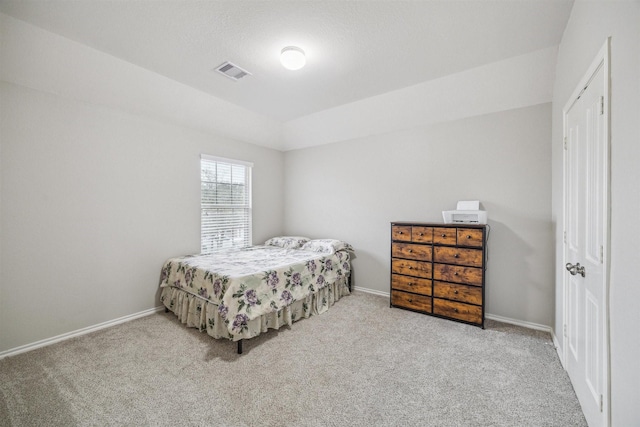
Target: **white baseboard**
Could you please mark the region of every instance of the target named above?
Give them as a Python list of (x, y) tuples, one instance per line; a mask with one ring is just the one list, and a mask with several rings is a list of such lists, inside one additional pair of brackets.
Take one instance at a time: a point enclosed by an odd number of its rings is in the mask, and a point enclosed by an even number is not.
[(381, 296), (388, 298), (390, 298), (390, 296), (389, 292), (380, 291), (374, 290), (368, 288), (364, 288), (356, 286), (355, 285), (354, 290), (355, 291), (362, 292), (376, 295)]
[(545, 332), (552, 333), (552, 328), (549, 326), (535, 323), (496, 315), (486, 313), (484, 318), (488, 319), (510, 324), (527, 328), (541, 331)]
[(566, 370), (565, 364), (563, 356), (563, 352), (558, 340), (556, 336), (554, 331), (552, 329), (552, 333), (551, 331), (554, 347), (555, 347), (560, 361), (563, 368)]
[(161, 306), (143, 311), (91, 326), (35, 342), (4, 351), (0, 353), (0, 359), (7, 357), (12, 356), (56, 343), (103, 329), (153, 314), (164, 309), (164, 306)]
[[(531, 329), (552, 333), (552, 328), (548, 326), (530, 322), (505, 317), (491, 314), (485, 314), (485, 318), (519, 326)], [(356, 291), (372, 294), (389, 298), (390, 296), (389, 292), (380, 291), (355, 286), (354, 289)]]

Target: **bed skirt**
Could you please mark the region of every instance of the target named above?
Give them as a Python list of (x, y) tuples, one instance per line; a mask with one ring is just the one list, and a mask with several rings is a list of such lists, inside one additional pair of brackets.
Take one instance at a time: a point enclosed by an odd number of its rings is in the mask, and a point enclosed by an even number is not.
[(182, 323), (189, 327), (194, 327), (216, 339), (224, 338), (237, 341), (254, 337), (271, 329), (278, 329), (282, 326), (286, 325), (290, 326), (295, 321), (325, 312), (337, 301), (342, 297), (350, 294), (348, 282), (345, 278), (328, 285), (302, 299), (295, 301), (278, 311), (268, 313), (247, 322), (247, 328), (236, 334), (231, 334), (218, 310), (218, 306), (200, 297), (171, 286), (162, 288), (161, 301), (166, 308), (174, 313)]

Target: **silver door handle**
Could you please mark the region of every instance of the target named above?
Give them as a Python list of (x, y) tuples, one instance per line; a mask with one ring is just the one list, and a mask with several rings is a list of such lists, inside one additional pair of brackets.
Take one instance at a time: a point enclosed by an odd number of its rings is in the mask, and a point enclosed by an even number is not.
[(585, 277), (586, 273), (585, 271), (585, 267), (580, 265), (580, 263), (575, 264), (567, 263), (565, 267), (567, 271), (569, 271), (571, 275), (574, 275), (579, 274), (583, 277)]

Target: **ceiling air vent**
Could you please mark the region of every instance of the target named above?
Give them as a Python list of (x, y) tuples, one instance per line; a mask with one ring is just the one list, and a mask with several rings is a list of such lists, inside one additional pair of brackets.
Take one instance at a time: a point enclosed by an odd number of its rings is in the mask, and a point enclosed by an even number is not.
[(232, 80), (236, 81), (248, 75), (252, 74), (236, 65), (229, 62), (225, 62), (217, 67), (216, 70), (227, 77), (231, 78)]

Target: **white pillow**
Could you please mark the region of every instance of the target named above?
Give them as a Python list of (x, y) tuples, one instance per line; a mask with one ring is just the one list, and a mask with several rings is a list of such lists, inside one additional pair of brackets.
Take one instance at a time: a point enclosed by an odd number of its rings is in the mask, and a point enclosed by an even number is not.
[(302, 245), (301, 250), (307, 250), (316, 252), (327, 253), (333, 253), (338, 251), (343, 250), (353, 251), (353, 247), (349, 244), (343, 241), (335, 239), (313, 239), (315, 240), (310, 240)]
[(267, 240), (264, 245), (270, 246), (274, 246), (281, 247), (287, 249), (296, 249), (301, 248), (304, 244), (310, 240), (309, 238), (300, 236), (279, 236)]

